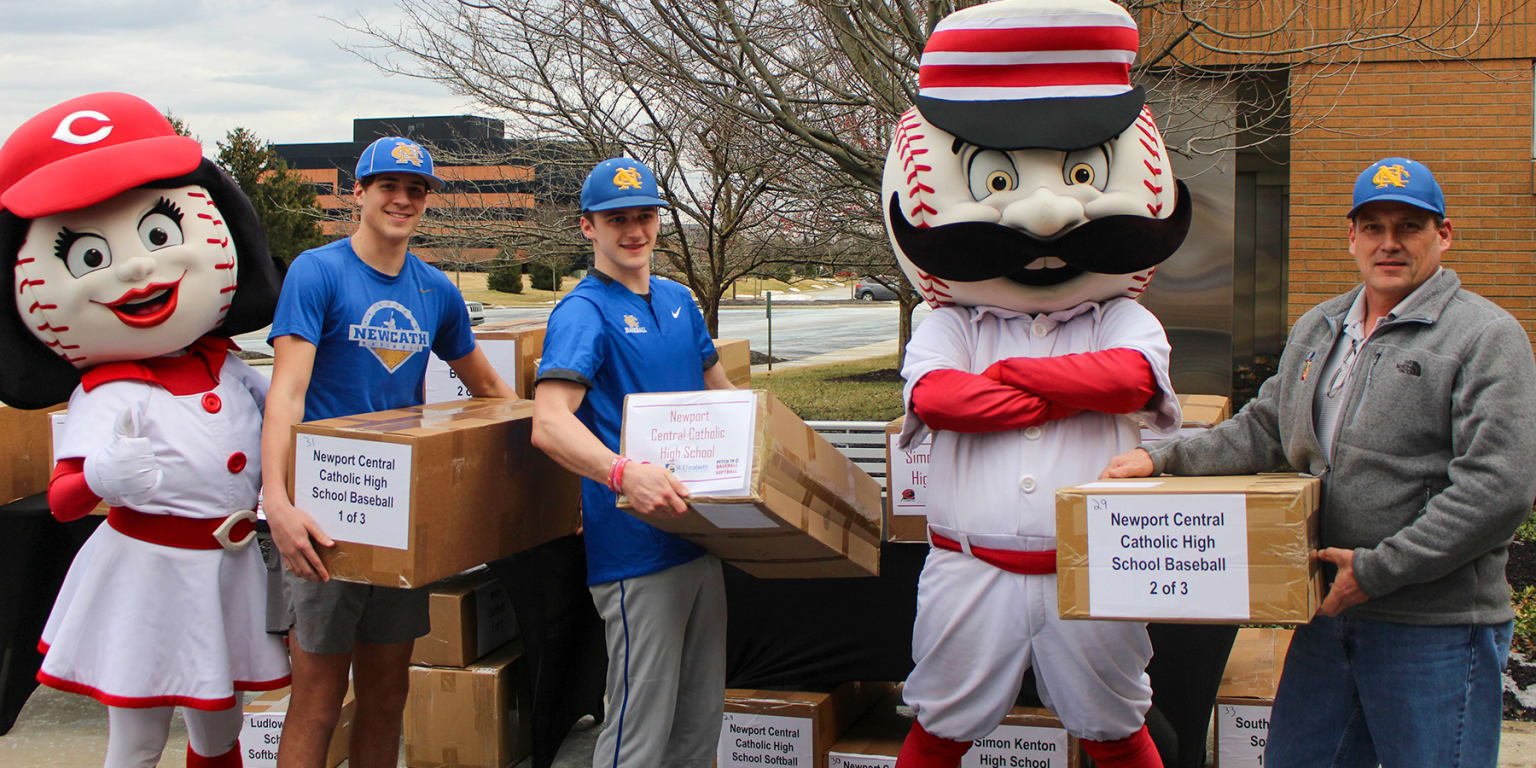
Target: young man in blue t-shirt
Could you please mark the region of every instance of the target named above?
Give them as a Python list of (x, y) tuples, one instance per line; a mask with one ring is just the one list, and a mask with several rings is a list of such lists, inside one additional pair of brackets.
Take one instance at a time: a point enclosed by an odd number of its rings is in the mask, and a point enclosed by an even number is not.
[(348, 763), (359, 768), (392, 768), (397, 763), (402, 711), (408, 689), (408, 665), (413, 641), (428, 631), (427, 592), (331, 581), (314, 548), (334, 544), (307, 512), (296, 506), (287, 491), (292, 426), (299, 422), (422, 404), (426, 356), (435, 352), (477, 396), (516, 397), (475, 344), (462, 296), (448, 277), (406, 250), (427, 205), (428, 191), (442, 188), (427, 151), (410, 139), (386, 136), (369, 145), (358, 162), (353, 192), (361, 214), (355, 234), (298, 255), (288, 270), (269, 338), (275, 353), (272, 386), (267, 398), (262, 443), (264, 508), (285, 567), (283, 608), (269, 619), (269, 629), (289, 632), (294, 683), (277, 762), (282, 768), (322, 766), (352, 669), (357, 702)]
[(650, 274), (650, 262), (659, 228), (658, 208), (662, 205), (651, 170), (635, 160), (615, 157), (596, 166), (583, 184), (581, 229), (594, 248), (594, 268), (551, 313), (536, 383), (533, 442), (566, 468), (583, 476), (583, 521), (591, 594), (605, 624), (608, 655), (607, 713), (594, 755), (594, 767), (712, 766), (721, 726), (725, 672), (725, 597), (719, 559), (616, 508), (616, 493), (623, 492), (642, 515), (673, 516), (685, 513), (688, 490), (663, 466), (633, 462), (618, 454), (623, 402), (627, 393), (731, 388), (698, 308), (685, 287)]

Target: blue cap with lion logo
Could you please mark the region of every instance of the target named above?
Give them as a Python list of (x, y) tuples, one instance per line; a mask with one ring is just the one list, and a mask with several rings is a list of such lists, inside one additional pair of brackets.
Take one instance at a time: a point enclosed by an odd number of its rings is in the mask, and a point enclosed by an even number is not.
[(376, 140), (363, 151), (358, 160), (354, 177), (358, 182), (369, 176), (386, 173), (408, 173), (425, 177), (430, 189), (434, 191), (441, 190), (447, 182), (435, 175), (432, 158), (425, 148), (411, 139), (400, 137), (383, 137)]
[(670, 205), (660, 198), (655, 174), (644, 163), (628, 158), (620, 157), (606, 160), (598, 164), (588, 175), (581, 190), (580, 203), (582, 212), (592, 212), (632, 207), (665, 206)]
[(1402, 157), (1388, 157), (1374, 163), (1362, 172), (1355, 183), (1352, 206), (1346, 217), (1352, 219), (1364, 204), (1379, 201), (1399, 201), (1431, 212), (1445, 219), (1445, 200), (1442, 190), (1427, 167), (1421, 163)]

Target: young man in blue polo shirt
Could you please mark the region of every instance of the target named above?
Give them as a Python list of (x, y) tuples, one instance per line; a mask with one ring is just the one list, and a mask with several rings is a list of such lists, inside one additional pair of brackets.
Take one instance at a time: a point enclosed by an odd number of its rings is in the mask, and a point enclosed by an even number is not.
[(269, 631), (290, 630), (293, 689), (277, 762), (281, 768), (320, 768), (352, 673), (357, 701), (348, 764), (360, 768), (392, 768), (397, 762), (402, 712), (408, 689), (408, 663), (414, 639), (429, 631), (426, 589), (401, 589), (331, 581), (315, 549), (333, 544), (313, 518), (287, 495), (292, 425), (298, 422), (422, 404), (428, 351), (444, 359), (473, 393), (481, 396), (516, 397), (476, 345), (461, 294), (449, 278), (406, 249), (427, 207), (429, 191), (443, 188), (427, 150), (407, 138), (385, 137), (366, 148), (356, 167), (354, 193), (360, 211), (355, 234), (299, 255), (288, 270), (269, 337), (275, 353), (271, 390), (267, 398), (262, 443), (264, 508), (285, 566), (284, 605), (267, 618)]
[(696, 547), (616, 508), (616, 493), (623, 492), (642, 515), (673, 516), (686, 512), (687, 489), (664, 467), (631, 461), (617, 453), (624, 397), (629, 393), (731, 388), (698, 308), (684, 286), (650, 275), (650, 262), (659, 228), (658, 208), (663, 206), (652, 171), (637, 160), (614, 158), (597, 165), (583, 184), (581, 229), (594, 248), (594, 269), (558, 305), (550, 317), (536, 386), (533, 443), (583, 479), (583, 517), (590, 591), (605, 624), (608, 655), (607, 713), (594, 755), (593, 768), (713, 765), (721, 724), (725, 670), (725, 600), (720, 561)]

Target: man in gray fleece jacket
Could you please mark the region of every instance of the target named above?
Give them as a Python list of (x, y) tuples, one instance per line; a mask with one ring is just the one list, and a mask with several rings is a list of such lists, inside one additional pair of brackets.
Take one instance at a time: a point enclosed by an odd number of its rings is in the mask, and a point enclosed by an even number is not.
[(1113, 459), (1104, 476), (1247, 474), (1280, 468), (1309, 473), (1324, 480), (1320, 551), (1332, 584), (1318, 616), (1297, 631), (1287, 656), (1270, 723), (1264, 766), (1495, 766), (1502, 710), (1501, 673), (1509, 652), (1513, 614), (1504, 570), (1512, 535), (1536, 499), (1536, 367), (1527, 333), (1509, 313), (1461, 287), (1457, 274), (1439, 264), (1453, 237), (1440, 188), (1423, 164), (1395, 156), (1370, 165), (1357, 179), (1347, 233), (1363, 284), (1308, 311), (1293, 327), (1277, 372), (1239, 414), (1202, 435), (1139, 448)]

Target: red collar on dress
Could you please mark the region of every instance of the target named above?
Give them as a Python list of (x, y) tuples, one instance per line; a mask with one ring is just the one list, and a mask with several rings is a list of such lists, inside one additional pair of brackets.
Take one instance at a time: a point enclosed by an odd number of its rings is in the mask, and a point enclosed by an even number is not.
[(218, 385), (221, 367), (229, 351), (239, 349), (230, 339), (205, 335), (188, 347), (186, 354), (151, 358), (134, 361), (122, 361), (105, 363), (81, 374), (81, 384), (86, 393), (99, 385), (114, 381), (129, 380), (142, 381), (158, 385), (173, 395), (182, 396), (210, 391)]

